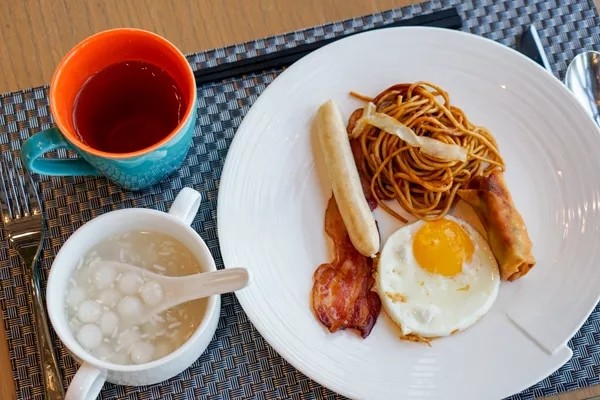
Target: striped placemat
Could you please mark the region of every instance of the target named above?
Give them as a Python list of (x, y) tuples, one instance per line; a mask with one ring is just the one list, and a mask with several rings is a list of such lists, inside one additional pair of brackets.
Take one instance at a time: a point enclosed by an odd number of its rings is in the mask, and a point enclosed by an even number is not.
[[(199, 114), (192, 148), (181, 170), (169, 179), (149, 189), (134, 193), (124, 191), (102, 178), (64, 178), (41, 176), (37, 177), (46, 212), (48, 231), (40, 263), (47, 272), (60, 247), (73, 231), (92, 218), (112, 210), (128, 207), (149, 207), (166, 210), (179, 190), (187, 185), (203, 192), (205, 199), (192, 227), (204, 238), (220, 268), (222, 264), (216, 228), (216, 213), (219, 178), (228, 148), (240, 122), (258, 96), (281, 71), (277, 70), (205, 86), (198, 90)], [(592, 1), (546, 0), (472, 0), (468, 1), (436, 0), (421, 4), (201, 53), (189, 55), (190, 64), (197, 69), (372, 27), (379, 24), (456, 5), (463, 19), (465, 30), (514, 47), (516, 38), (529, 23), (536, 22), (555, 75), (562, 79), (569, 60), (579, 51), (594, 48), (594, 43), (600, 43), (600, 22)], [(185, 372), (165, 382), (147, 387), (127, 387), (105, 384), (101, 399), (322, 399), (337, 399), (341, 397), (305, 377), (279, 356), (255, 330), (233, 295), (225, 295), (216, 335), (203, 355)], [(43, 399), (41, 377), (30, 310), (24, 284), (25, 278), (17, 255), (8, 245), (4, 232), (0, 229), (0, 302), (9, 343), (11, 361), (19, 399)], [(569, 344), (574, 353), (573, 358), (559, 370), (539, 383), (510, 399), (530, 399), (600, 383), (600, 308), (598, 307)], [(37, 131), (51, 127), (53, 122), (49, 112), (46, 86), (0, 96), (0, 151), (17, 153), (23, 141)], [(56, 344), (66, 387), (76, 371), (76, 364), (55, 336)]]

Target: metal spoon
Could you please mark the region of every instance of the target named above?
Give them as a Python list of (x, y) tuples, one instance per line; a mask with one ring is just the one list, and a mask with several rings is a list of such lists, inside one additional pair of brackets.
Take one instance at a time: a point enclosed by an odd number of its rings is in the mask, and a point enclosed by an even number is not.
[(570, 63), (566, 72), (565, 79), (565, 84), (571, 91), (592, 117), (599, 126), (600, 124), (600, 53), (595, 51), (587, 51), (577, 55)]

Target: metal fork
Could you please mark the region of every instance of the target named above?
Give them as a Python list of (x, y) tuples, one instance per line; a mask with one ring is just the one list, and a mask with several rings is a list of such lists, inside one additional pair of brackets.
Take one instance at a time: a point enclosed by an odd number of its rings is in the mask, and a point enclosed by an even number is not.
[(54, 354), (48, 326), (48, 320), (41, 290), (40, 279), (42, 272), (39, 268), (37, 263), (44, 237), (44, 226), (40, 202), (33, 181), (27, 171), (23, 168), (23, 175), (19, 174), (17, 167), (9, 151), (4, 157), (0, 157), (0, 213), (9, 241), (19, 254), (25, 265), (25, 274), (28, 280), (32, 303), (32, 311), (45, 388), (45, 399), (50, 400), (64, 400), (64, 391), (58, 365), (57, 359)]

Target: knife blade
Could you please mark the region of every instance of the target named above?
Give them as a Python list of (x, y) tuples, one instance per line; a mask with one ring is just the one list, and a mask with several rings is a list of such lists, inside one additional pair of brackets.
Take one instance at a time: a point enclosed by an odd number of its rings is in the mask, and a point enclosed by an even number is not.
[(537, 63), (547, 70), (552, 72), (549, 62), (535, 25), (531, 24), (528, 28), (524, 30), (517, 43), (517, 50)]

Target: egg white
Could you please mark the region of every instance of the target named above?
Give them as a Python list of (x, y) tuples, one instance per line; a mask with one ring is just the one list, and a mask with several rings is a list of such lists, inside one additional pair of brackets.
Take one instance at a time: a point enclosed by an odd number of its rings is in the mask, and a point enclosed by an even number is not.
[(458, 223), (468, 234), (474, 246), (473, 256), (470, 262), (464, 264), (460, 273), (451, 277), (430, 273), (418, 265), (413, 253), (413, 242), (415, 234), (426, 222), (418, 221), (400, 228), (388, 238), (380, 254), (378, 261), (376, 277), (376, 288), (388, 317), (398, 324), (404, 336), (411, 334), (423, 338), (444, 337), (465, 329), (473, 324), (489, 311), (497, 297), (500, 281), (497, 263), (487, 242), (475, 229), (465, 222), (450, 216), (444, 217)]

